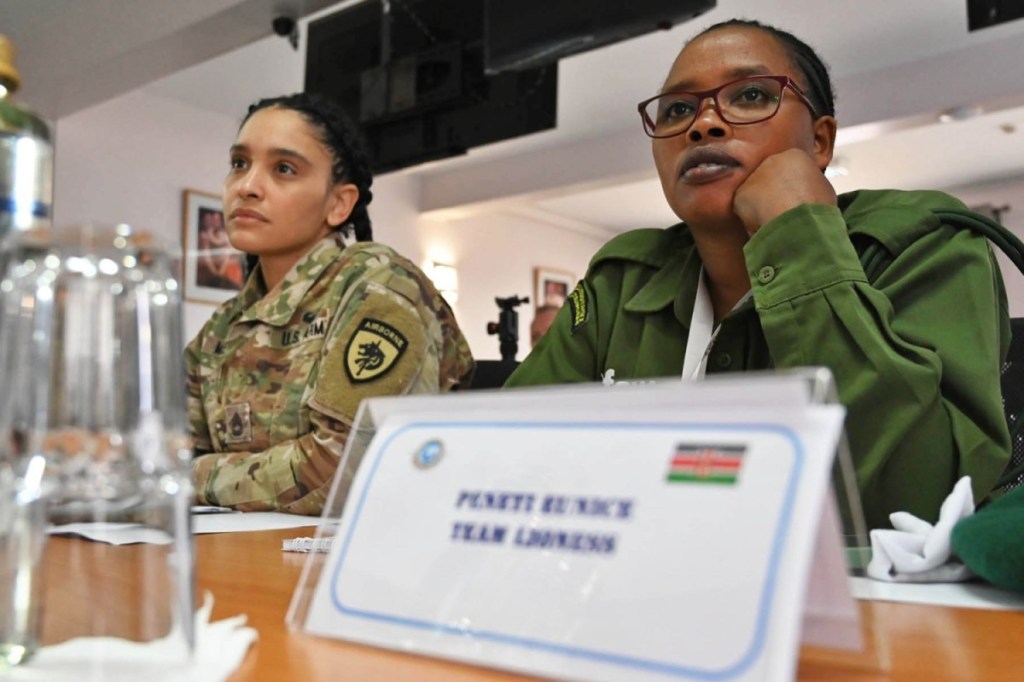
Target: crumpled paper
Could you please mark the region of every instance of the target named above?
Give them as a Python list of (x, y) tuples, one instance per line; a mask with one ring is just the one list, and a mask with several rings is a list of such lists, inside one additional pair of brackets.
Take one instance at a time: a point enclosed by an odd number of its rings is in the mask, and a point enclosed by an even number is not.
[(227, 679), (240, 665), (257, 634), (253, 628), (245, 626), (247, 616), (241, 615), (209, 623), (213, 602), (212, 594), (206, 592), (202, 606), (195, 613), (195, 648), (191, 660), (183, 657), (179, 632), (151, 642), (137, 642), (111, 637), (77, 638), (39, 649), (29, 661), (0, 677), (11, 682), (100, 682), (220, 682)]
[(877, 580), (893, 582), (959, 582), (972, 578), (974, 573), (952, 556), (951, 535), (954, 525), (974, 513), (974, 503), (970, 477), (966, 476), (959, 480), (941, 507), (938, 521), (933, 525), (905, 512), (896, 512), (889, 516), (894, 529), (877, 529), (870, 531), (872, 557), (867, 569), (868, 576)]

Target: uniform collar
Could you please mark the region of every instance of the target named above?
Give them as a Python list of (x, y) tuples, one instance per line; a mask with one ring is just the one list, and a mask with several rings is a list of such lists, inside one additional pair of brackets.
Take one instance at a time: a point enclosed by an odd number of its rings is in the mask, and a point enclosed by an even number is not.
[(322, 272), (339, 257), (344, 248), (344, 242), (340, 233), (331, 233), (320, 240), (289, 270), (273, 292), (266, 292), (259, 270), (248, 278), (238, 298), (245, 308), (239, 321), (259, 321), (272, 326), (284, 326), (290, 321), (299, 305)]

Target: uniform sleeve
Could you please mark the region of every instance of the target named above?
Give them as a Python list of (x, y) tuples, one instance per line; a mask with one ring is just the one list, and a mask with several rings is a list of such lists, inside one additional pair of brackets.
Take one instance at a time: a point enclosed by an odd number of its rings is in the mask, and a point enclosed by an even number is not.
[(200, 346), (206, 327), (187, 345), (184, 354), (184, 361), (186, 376), (186, 393), (190, 435), (192, 439), (192, 446), (195, 453), (199, 455), (212, 451), (212, 444), (204, 407), (202, 401), (202, 379), (200, 357)]
[(506, 381), (504, 388), (565, 383), (594, 381), (598, 379), (597, 358), (597, 328), (599, 323), (595, 297), (591, 285), (585, 280), (581, 280), (560, 309), (548, 330), (530, 353)]
[(376, 396), (436, 392), (455, 383), (442, 381), (440, 358), (445, 354), (445, 330), (428, 299), (422, 295), (418, 277), (387, 267), (366, 278), (349, 290), (333, 319), (309, 393), (310, 431), (298, 438), (283, 441), (264, 451), (209, 454), (193, 461), (193, 475), (199, 503), (229, 506), (245, 511), (276, 510), (299, 514), (319, 514), (323, 507), (361, 400)]
[(312, 430), (299, 438), (283, 442), (261, 452), (230, 452), (206, 454), (193, 460), (193, 476), (197, 503), (230, 507), (245, 511), (280, 511), (298, 514), (315, 515), (321, 512), (349, 432), (349, 425), (318, 413), (314, 410), (311, 415)]
[(960, 476), (971, 475), (976, 501), (989, 494), (1009, 458), (1009, 438), (1001, 404), (999, 374), (1008, 322), (1002, 281), (986, 240), (968, 231), (936, 224), (894, 257), (894, 261), (873, 284), (867, 281), (838, 208), (802, 205), (766, 225), (748, 242), (745, 252), (758, 313), (775, 367), (828, 366), (834, 372), (841, 401), (848, 407), (847, 432), (869, 527), (888, 527), (888, 514), (899, 509), (933, 521), (942, 502)]

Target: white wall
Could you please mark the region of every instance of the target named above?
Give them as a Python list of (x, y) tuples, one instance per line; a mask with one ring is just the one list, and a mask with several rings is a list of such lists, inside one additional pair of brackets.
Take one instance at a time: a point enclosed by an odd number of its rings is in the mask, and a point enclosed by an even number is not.
[(137, 89), (131, 93), (59, 120), (56, 124), (54, 217), (57, 225), (83, 221), (105, 221), (128, 222), (168, 237), (180, 244), (182, 191), (187, 188), (219, 193), (228, 166), (227, 151), (235, 132), (237, 121), (186, 106), (172, 100), (148, 95)]
[(498, 337), (486, 334), (486, 322), (497, 322), (499, 311), (494, 297), (528, 296), (531, 303), (518, 306), (519, 324), (518, 358), (522, 359), (530, 351), (529, 328), (535, 303), (533, 288), (533, 268), (538, 266), (570, 272), (577, 278), (582, 277), (589, 259), (606, 240), (502, 212), (493, 212), (445, 222), (421, 219), (418, 227), (426, 258), (455, 265), (459, 273), (459, 291), (455, 311), (476, 359), (500, 359)]
[[(183, 191), (191, 189), (218, 194), (227, 168), (227, 150), (234, 136), (238, 121), (136, 91), (59, 120), (55, 127), (54, 222), (59, 227), (85, 222), (126, 223), (160, 236), (175, 249), (181, 249)], [(184, 335), (189, 340), (213, 311), (213, 306), (189, 303), (185, 305)]]

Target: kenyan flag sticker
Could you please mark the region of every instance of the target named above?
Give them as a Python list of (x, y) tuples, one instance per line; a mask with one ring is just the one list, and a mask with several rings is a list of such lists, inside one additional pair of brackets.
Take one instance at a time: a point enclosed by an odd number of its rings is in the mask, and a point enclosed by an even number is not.
[(678, 444), (670, 461), (666, 481), (672, 483), (708, 483), (732, 485), (736, 483), (741, 469), (746, 448), (746, 446)]

